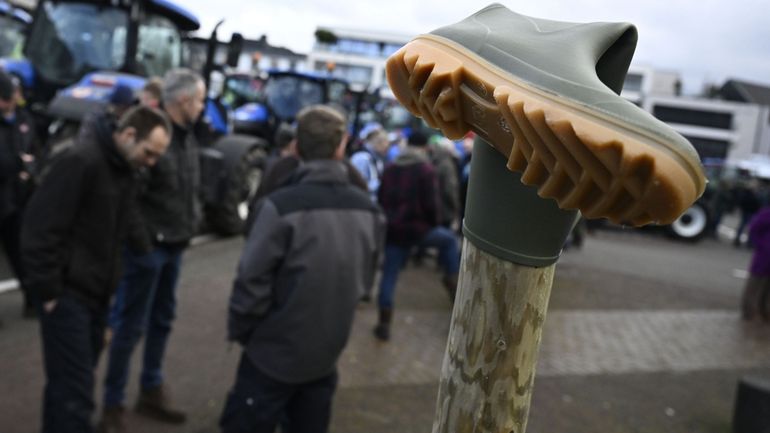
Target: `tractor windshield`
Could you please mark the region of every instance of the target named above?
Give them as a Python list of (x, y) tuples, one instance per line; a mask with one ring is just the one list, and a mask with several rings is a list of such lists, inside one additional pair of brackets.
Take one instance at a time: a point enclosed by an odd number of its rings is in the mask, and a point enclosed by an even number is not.
[[(72, 83), (88, 72), (96, 70), (121, 70), (125, 63), (129, 19), (127, 10), (120, 8), (91, 3), (46, 1), (40, 9), (33, 24), (25, 53), (41, 75), (49, 82), (65, 85)], [(140, 75), (161, 75), (170, 69), (179, 66), (181, 62), (181, 37), (177, 28), (171, 21), (161, 16), (147, 15), (141, 21), (137, 51), (137, 63)]]
[(226, 78), (225, 84), (221, 99), (223, 103), (232, 108), (237, 108), (245, 104), (260, 102), (262, 97), (262, 89), (263, 81), (255, 77), (244, 74), (234, 74)]
[(264, 94), (266, 102), (270, 109), (275, 113), (277, 117), (283, 120), (289, 120), (295, 118), (300, 109), (311, 105), (324, 103), (323, 84), (319, 81), (307, 79), (299, 76), (289, 75), (277, 75), (269, 77), (264, 87)]
[(8, 16), (0, 15), (0, 57), (8, 57), (17, 59), (22, 57), (22, 49), (24, 38), (24, 24)]
[(44, 2), (33, 24), (27, 45), (26, 54), (39, 73), (48, 81), (61, 84), (68, 84), (77, 80), (84, 74), (92, 70), (115, 70), (121, 68), (124, 62), (128, 18), (128, 14), (125, 10), (84, 3), (56, 2)]
[(182, 38), (176, 26), (167, 18), (155, 15), (151, 15), (143, 20), (139, 28), (139, 44), (137, 52), (137, 62), (141, 69), (141, 74), (147, 76), (162, 76), (168, 71), (181, 65), (182, 61)]

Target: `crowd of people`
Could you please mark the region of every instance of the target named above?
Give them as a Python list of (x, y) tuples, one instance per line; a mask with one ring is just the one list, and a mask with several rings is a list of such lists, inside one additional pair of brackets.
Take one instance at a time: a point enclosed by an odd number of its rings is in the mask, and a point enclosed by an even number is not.
[[(177, 289), (185, 252), (201, 223), (198, 121), (204, 108), (205, 83), (197, 73), (181, 68), (149, 81), (139, 93), (118, 85), (106, 106), (86, 115), (77, 134), (54, 152), (43, 152), (32, 117), (22, 108), (19, 82), (0, 71), (0, 240), (24, 295), (23, 316), (40, 318), (45, 384), (42, 412), (42, 432), (125, 432), (126, 391), (131, 357), (139, 343), (144, 345), (135, 412), (169, 423), (184, 424), (188, 414), (175, 404), (163, 373), (163, 362), (176, 315)], [(338, 107), (315, 105), (301, 110), (294, 125), (281, 125), (273, 138), (273, 148), (245, 224), (245, 242), (228, 303), (227, 338), (242, 345), (242, 356), (220, 420), (222, 432), (273, 432), (279, 424), (285, 433), (326, 431), (337, 381), (336, 363), (348, 340), (357, 303), (376, 301), (379, 315), (372, 337), (385, 343), (391, 339), (398, 277), (409, 259), (422, 260), (428, 249), (435, 250), (441, 283), (453, 301), (458, 281), (460, 254), (459, 235), (469, 171), (472, 135), (457, 143), (414, 129), (405, 138), (376, 124), (367, 125), (353, 141), (349, 138), (346, 114)], [(709, 202), (713, 234), (723, 215), (737, 209), (741, 220), (733, 241), (737, 247), (744, 243), (744, 230), (755, 251), (743, 297), (742, 312), (745, 320), (770, 321), (770, 191), (766, 184), (755, 179), (736, 182), (722, 181)], [(95, 368), (104, 350), (106, 370), (98, 424), (93, 427)]]
[[(0, 71), (0, 216), (3, 245), (25, 296), (23, 315), (40, 318), (45, 380), (42, 416), (42, 432), (124, 432), (130, 357), (139, 344), (144, 345), (135, 412), (169, 423), (185, 423), (188, 414), (175, 404), (163, 373), (164, 356), (176, 313), (177, 287), (185, 253), (202, 220), (199, 192), (199, 145), (194, 126), (204, 107), (205, 85), (199, 74), (180, 68), (152, 81), (138, 94), (118, 85), (106, 106), (86, 116), (76, 135), (47, 156), (43, 170), (39, 167), (41, 151), (32, 120), (19, 105), (19, 83)], [(373, 338), (389, 341), (398, 275), (409, 257), (435, 247), (443, 285), (453, 297), (459, 270), (458, 222), (462, 196), (462, 166), (452, 143), (413, 131), (406, 140), (396, 140), (377, 124), (364, 129), (358, 149), (350, 151), (346, 114), (336, 107), (317, 105), (301, 110), (294, 125), (280, 127), (275, 138), (275, 147), (252, 205), (245, 231), (246, 240), (228, 303), (227, 336), (243, 346), (243, 355), (219, 423), (223, 432), (273, 432), (278, 424), (286, 432), (326, 432), (336, 383), (336, 362), (347, 341), (357, 303), (371, 300), (376, 289), (379, 319)], [(93, 427), (95, 368), (104, 350), (106, 366), (98, 423)]]

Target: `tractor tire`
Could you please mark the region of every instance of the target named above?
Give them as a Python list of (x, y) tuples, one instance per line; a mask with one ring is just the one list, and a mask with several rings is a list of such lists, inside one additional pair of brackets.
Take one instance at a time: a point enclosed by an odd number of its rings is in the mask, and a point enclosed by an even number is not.
[(675, 221), (670, 225), (666, 227), (667, 233), (671, 236), (678, 239), (691, 242), (695, 242), (701, 239), (707, 232), (710, 226), (710, 219), (709, 212), (701, 202), (697, 202), (689, 208)]
[(211, 205), (205, 210), (209, 228), (219, 235), (230, 236), (243, 233), (245, 223), (249, 210), (249, 205), (260, 184), (265, 166), (267, 155), (264, 149), (255, 147), (243, 154), (226, 180), (222, 201), (217, 205)]

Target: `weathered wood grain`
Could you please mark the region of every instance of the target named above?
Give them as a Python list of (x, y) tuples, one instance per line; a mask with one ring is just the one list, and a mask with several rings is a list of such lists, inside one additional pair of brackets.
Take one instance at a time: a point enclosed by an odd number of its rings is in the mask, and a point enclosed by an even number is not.
[(461, 270), (449, 338), (443, 364), (433, 433), (469, 433), (474, 432), (525, 433), (541, 335), (556, 265), (540, 268), (521, 266), (499, 259), (480, 250), (466, 240), (463, 247)]

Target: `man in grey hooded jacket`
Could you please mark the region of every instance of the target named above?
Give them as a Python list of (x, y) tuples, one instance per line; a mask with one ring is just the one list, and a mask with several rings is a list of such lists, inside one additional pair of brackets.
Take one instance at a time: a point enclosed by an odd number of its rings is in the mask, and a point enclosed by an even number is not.
[(357, 302), (365, 287), (371, 286), (384, 239), (385, 220), (381, 211), (360, 188), (351, 184), (347, 166), (343, 163), (346, 138), (344, 117), (332, 108), (324, 106), (311, 106), (299, 113), (297, 127), (297, 147), (302, 163), (295, 171), (288, 185), (268, 195), (255, 206), (256, 215), (242, 254), (229, 304), (228, 337), (244, 346), (244, 350), (234, 386), (228, 397), (220, 423), (224, 432), (273, 433), (280, 421), (284, 431), (290, 433), (321, 433), (327, 431), (330, 418), (332, 397), (337, 383), (336, 362), (348, 339)]

